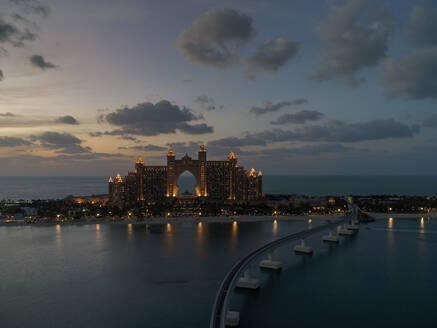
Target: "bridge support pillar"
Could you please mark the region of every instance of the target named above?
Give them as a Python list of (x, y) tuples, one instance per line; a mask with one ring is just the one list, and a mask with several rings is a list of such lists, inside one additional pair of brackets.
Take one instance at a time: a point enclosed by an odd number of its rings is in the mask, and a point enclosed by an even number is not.
[(225, 321), (225, 325), (228, 327), (238, 327), (239, 325), (239, 312), (233, 311), (227, 311)]
[(331, 230), (329, 230), (329, 234), (322, 237), (322, 240), (326, 242), (331, 242), (338, 243), (339, 241), (339, 237), (334, 235), (333, 235)]
[(339, 229), (338, 233), (339, 235), (348, 236), (354, 235), (355, 231), (347, 229), (345, 225), (344, 225)]
[(357, 225), (354, 219), (352, 219), (352, 223), (349, 225), (347, 225), (347, 228), (348, 230), (357, 231), (360, 229), (359, 225)]
[(313, 251), (312, 247), (308, 246), (305, 245), (305, 242), (303, 238), (301, 241), (301, 244), (296, 245), (294, 248), (294, 250), (296, 253), (311, 254), (313, 253)]
[(244, 271), (244, 273), (243, 277), (239, 278), (235, 286), (239, 288), (251, 289), (253, 290), (258, 289), (260, 285), (260, 281), (258, 279), (252, 278), (250, 276), (249, 268)]
[(273, 252), (269, 252), (267, 255), (267, 259), (261, 260), (259, 264), (260, 267), (264, 269), (279, 270), (280, 270), (282, 266), (281, 262), (273, 260)]

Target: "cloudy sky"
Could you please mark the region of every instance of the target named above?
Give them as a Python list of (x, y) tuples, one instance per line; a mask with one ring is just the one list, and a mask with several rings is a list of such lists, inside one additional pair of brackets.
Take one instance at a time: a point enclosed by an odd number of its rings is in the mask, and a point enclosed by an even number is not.
[(178, 156), (187, 152), (195, 158), (200, 143), (206, 143), (209, 159), (221, 159), (234, 150), (243, 166), (261, 168), (265, 174), (436, 174), (437, 148), (437, 1), (393, 0), (389, 1), (351, 0), (325, 1), (277, 0), (126, 0), (2, 0), (0, 6), (0, 175), (112, 175), (116, 172), (126, 173), (140, 154), (148, 164), (164, 164), (168, 147), (172, 144)]

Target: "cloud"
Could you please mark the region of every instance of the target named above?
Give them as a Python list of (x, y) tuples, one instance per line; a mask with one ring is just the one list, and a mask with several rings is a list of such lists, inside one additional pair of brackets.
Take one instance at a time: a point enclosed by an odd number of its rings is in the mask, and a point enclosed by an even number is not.
[(24, 24), (30, 26), (37, 27), (37, 24), (31, 21), (26, 17), (15, 12), (12, 12), (10, 16), (17, 22), (21, 24)]
[(213, 98), (205, 95), (200, 95), (202, 96), (197, 96), (194, 101), (202, 105), (214, 104), (215, 102)]
[[(34, 41), (37, 35), (27, 29), (21, 30), (16, 26), (12, 24), (6, 22), (0, 17), (0, 43), (9, 44), (15, 47), (22, 47), (26, 41)], [(5, 50), (3, 48), (3, 53)]]
[(381, 77), (382, 83), (385, 89), (385, 94), (389, 97), (398, 97), (404, 99), (414, 99), (437, 98), (437, 47), (428, 49), (420, 50), (408, 55), (396, 59), (391, 57), (385, 61), (381, 69)]
[(149, 145), (140, 145), (128, 147), (118, 147), (118, 149), (129, 149), (143, 151), (166, 151), (168, 148), (151, 144), (147, 144)]
[(422, 125), (425, 127), (430, 128), (437, 129), (437, 115), (435, 114), (433, 114), (425, 120), (423, 121)]
[(323, 143), (321, 144), (310, 145), (306, 145), (299, 147), (291, 147), (269, 148), (257, 151), (239, 152), (245, 157), (273, 157), (280, 158), (284, 159), (284, 154), (286, 154), (285, 157), (289, 158), (296, 155), (303, 155), (316, 156), (321, 154), (325, 154), (342, 153), (352, 151), (356, 148), (349, 147), (342, 144), (334, 143)]
[(420, 45), (433, 46), (437, 45), (437, 35), (435, 31), (437, 31), (437, 22), (436, 18), (437, 14), (437, 6), (430, 1), (425, 4), (414, 8), (413, 9), (411, 15), (406, 27), (406, 35), (408, 40), (412, 43)]
[(414, 7), (406, 27), (406, 37), (412, 43), (423, 46), (427, 46), (428, 48), (418, 50), (398, 58), (390, 58), (384, 61), (381, 70), (381, 78), (385, 91), (386, 96), (393, 98), (397, 97), (408, 100), (414, 100), (430, 98), (437, 99), (437, 36), (435, 32), (437, 28), (437, 21), (434, 19), (437, 14), (437, 6), (430, 1), (428, 1), (421, 5)]
[[(272, 137), (275, 132), (267, 131), (262, 132), (254, 133), (247, 133), (242, 137), (236, 137), (232, 136), (214, 140), (208, 142), (208, 147), (225, 148), (236, 149), (237, 147), (252, 146), (265, 146), (272, 141)], [(266, 139), (262, 139), (264, 135), (268, 135), (270, 140)]]
[[(31, 163), (42, 164), (55, 163), (57, 168), (61, 166), (68, 166), (70, 162), (75, 161), (91, 161), (105, 159), (111, 159), (111, 162), (117, 160), (124, 158), (124, 155), (120, 153), (100, 153), (94, 152), (90, 153), (64, 154), (52, 156), (41, 156), (28, 154), (24, 154), (13, 156), (7, 158), (17, 162), (21, 168), (22, 163)], [(2, 160), (6, 157), (0, 157)], [(59, 162), (62, 161), (62, 163)]]
[(4, 75), (2, 70), (0, 68), (0, 82), (4, 80)]
[(345, 152), (353, 150), (353, 148), (340, 144), (334, 143), (328, 143), (328, 144), (306, 145), (301, 147), (293, 148), (288, 149), (291, 153), (309, 155), (313, 155), (325, 153), (338, 153)]
[(171, 104), (168, 100), (163, 100), (154, 104), (149, 102), (141, 103), (131, 108), (125, 107), (108, 114), (102, 116), (102, 119), (112, 125), (119, 127), (119, 129), (104, 133), (114, 135), (132, 135), (153, 136), (161, 134), (170, 134), (178, 131), (187, 134), (204, 134), (213, 132), (213, 127), (203, 123), (191, 124), (203, 119), (202, 115), (197, 115), (192, 111), (185, 107), (181, 107)]
[(68, 155), (64, 154), (60, 154), (52, 156), (40, 156), (27, 153), (25, 154), (8, 154), (0, 157), (0, 168), (3, 172), (7, 172), (11, 175), (22, 175), (23, 173), (42, 176), (51, 176), (55, 175), (62, 176), (82, 176), (85, 171), (87, 175), (101, 176), (103, 175), (108, 176), (118, 171), (122, 172), (126, 167), (131, 167), (133, 159), (122, 154), (112, 153), (99, 153), (77, 154)]
[(297, 41), (289, 40), (285, 38), (278, 38), (280, 39), (267, 41), (257, 46), (253, 54), (246, 59), (247, 68), (245, 73), (247, 78), (255, 78), (254, 73), (259, 71), (270, 72), (276, 72), (290, 60), (296, 56), (299, 49), (299, 45)]
[(323, 81), (335, 78), (340, 78), (347, 84), (351, 86), (357, 86), (364, 80), (356, 78), (356, 73), (362, 69), (377, 66), (386, 56), (388, 45), (388, 40), (392, 30), (393, 20), (389, 12), (384, 6), (373, 0), (350, 0), (346, 4), (332, 6), (329, 17), (320, 23), (317, 29), (323, 41), (323, 46), (320, 54), (322, 58), (322, 67), (310, 75), (309, 78), (318, 81)]
[(244, 14), (239, 13), (232, 9), (214, 9), (206, 12), (196, 19), (189, 28), (180, 35), (177, 41), (177, 46), (185, 58), (192, 62), (219, 68), (224, 68), (232, 64), (236, 58), (236, 49), (241, 45), (252, 39), (255, 35), (255, 31), (252, 26), (252, 18)]
[(290, 101), (283, 101), (278, 103), (266, 102), (265, 102), (264, 106), (260, 107), (256, 106), (252, 106), (249, 111), (251, 113), (256, 115), (257, 116), (262, 115), (266, 113), (273, 112), (275, 112), (279, 110), (284, 107), (291, 106), (295, 106), (303, 104), (308, 103), (308, 100), (304, 98), (300, 98)]
[(104, 133), (102, 132), (90, 132), (89, 135), (91, 137), (100, 137), (104, 135)]
[(104, 159), (109, 159), (114, 160), (122, 158), (124, 155), (120, 153), (110, 153), (86, 152), (84, 153), (62, 154), (57, 156), (51, 157), (47, 157), (47, 159), (52, 160), (57, 160), (78, 161), (76, 160), (82, 161), (86, 161)]
[(266, 146), (271, 143), (278, 142), (293, 142), (297, 141), (312, 142), (343, 142), (347, 143), (398, 138), (411, 138), (421, 130), (417, 125), (410, 126), (392, 119), (380, 119), (363, 122), (353, 123), (347, 123), (339, 121), (330, 121), (321, 125), (312, 125), (300, 127), (293, 130), (287, 130), (277, 129), (254, 133), (247, 133), (242, 137), (228, 137), (210, 141), (207, 146), (223, 147)]
[(53, 119), (46, 118), (30, 117), (25, 117), (8, 112), (6, 113), (0, 113), (1, 120), (0, 121), (0, 127), (32, 127), (50, 125), (54, 123)]
[(56, 119), (55, 122), (58, 123), (74, 125), (79, 125), (80, 123), (73, 117), (69, 115), (65, 115), (67, 116), (63, 116)]
[(50, 13), (50, 8), (47, 6), (42, 4), (37, 0), (8, 0), (12, 3), (18, 6), (26, 13), (29, 14), (37, 14), (43, 17), (48, 17)]
[(45, 69), (53, 69), (58, 67), (58, 66), (50, 62), (47, 62), (42, 56), (38, 55), (34, 55), (30, 57), (30, 61), (32, 65), (36, 67), (44, 70)]
[(119, 136), (119, 139), (126, 140), (134, 141), (135, 142), (139, 142), (139, 140), (135, 137), (125, 134), (125, 132), (121, 130), (112, 130), (114, 131), (110, 131), (100, 132), (101, 131), (93, 132), (89, 132), (89, 136), (92, 137), (101, 137), (106, 135), (111, 136)]
[(13, 137), (0, 137), (0, 147), (13, 147), (30, 145), (32, 143), (24, 139)]
[(17, 117), (19, 116), (10, 112), (5, 112), (7, 113), (0, 113), (0, 117)]
[(392, 119), (378, 119), (364, 122), (352, 123), (347, 123), (339, 121), (331, 121), (321, 125), (315, 125), (298, 128), (294, 134), (295, 140), (310, 141), (350, 142), (355, 142), (373, 140), (378, 140), (396, 138), (410, 138), (420, 131), (418, 126), (410, 126)]
[(201, 124), (196, 124), (192, 125), (184, 124), (180, 129), (183, 133), (195, 135), (205, 134), (214, 132), (214, 131), (213, 127), (208, 125), (205, 123), (199, 123)]
[(56, 118), (51, 117), (39, 116), (24, 116), (15, 114), (10, 112), (0, 113), (0, 127), (29, 127), (52, 126), (55, 124), (65, 124), (78, 125), (79, 123), (75, 118), (69, 115)]
[[(223, 153), (227, 154), (231, 150), (238, 153), (238, 155), (246, 157), (258, 157), (279, 156), (284, 157), (284, 154), (291, 155), (295, 155), (299, 154), (304, 155), (315, 155), (323, 153), (338, 153), (352, 150), (353, 148), (345, 146), (341, 144), (333, 143), (329, 143), (313, 145), (307, 145), (300, 147), (289, 147), (271, 148), (271, 147), (261, 150), (255, 150), (245, 151), (231, 143), (220, 144), (220, 145), (215, 142), (209, 142), (206, 147), (209, 155), (222, 155)], [(167, 146), (173, 148), (177, 154), (182, 155), (186, 153), (189, 154), (195, 154), (198, 152), (201, 142), (194, 142), (179, 142), (166, 144)], [(162, 149), (166, 151), (166, 148)]]
[(135, 137), (127, 135), (123, 135), (119, 137), (121, 138), (119, 139), (133, 141), (136, 143), (140, 142), (140, 140), (139, 140)]
[(324, 114), (318, 111), (314, 110), (302, 110), (292, 114), (284, 114), (282, 115), (274, 121), (271, 121), (271, 124), (276, 125), (281, 125), (290, 123), (299, 124), (303, 124), (309, 121), (317, 121), (323, 118)]
[(179, 142), (167, 143), (166, 146), (171, 147), (176, 153), (177, 154), (181, 155), (186, 153), (189, 154), (193, 154), (197, 153), (202, 143), (200, 141), (196, 142), (191, 141), (189, 142)]
[(39, 141), (40, 145), (46, 149), (55, 150), (59, 153), (74, 154), (87, 153), (91, 153), (91, 147), (82, 147), (82, 140), (68, 133), (50, 132), (46, 132), (39, 135), (35, 135), (31, 136), (31, 141)]
[(197, 96), (194, 101), (197, 103), (199, 103), (203, 109), (205, 109), (209, 111), (212, 110), (216, 110), (215, 101), (212, 97), (209, 97), (205, 95), (200, 95), (202, 96)]

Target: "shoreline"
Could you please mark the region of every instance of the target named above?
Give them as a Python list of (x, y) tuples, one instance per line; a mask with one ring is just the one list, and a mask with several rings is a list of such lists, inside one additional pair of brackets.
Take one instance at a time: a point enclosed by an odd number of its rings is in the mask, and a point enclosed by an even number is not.
[[(310, 220), (318, 221), (335, 220), (339, 218), (342, 214), (322, 214), (320, 215), (271, 216), (252, 216), (248, 215), (234, 216), (195, 217), (191, 216), (175, 217), (154, 217), (146, 218), (142, 221), (137, 221), (134, 219), (119, 219), (115, 220), (111, 218), (93, 218), (77, 221), (53, 222), (46, 222), (28, 223), (23, 221), (15, 222), (0, 222), (0, 227), (5, 226), (43, 226), (70, 225), (112, 224), (119, 225), (145, 226), (148, 225), (158, 225), (184, 223), (231, 223), (235, 222), (240, 223), (249, 222), (290, 221), (306, 221)], [(422, 218), (428, 218), (427, 213), (393, 213), (371, 212), (365, 212), (369, 217), (376, 220), (383, 220), (391, 218), (410, 220), (416, 220)], [(437, 213), (433, 212), (429, 217), (431, 219), (437, 219)]]
[[(339, 219), (339, 215), (313, 215), (307, 216), (303, 215), (295, 216), (256, 216), (242, 215), (240, 216), (233, 216), (225, 217), (221, 216), (211, 217), (160, 217), (148, 219), (144, 221), (138, 222), (128, 222), (134, 225), (144, 225), (148, 224), (151, 225), (158, 224), (156, 225), (171, 223), (200, 223), (198, 222), (207, 223), (230, 223), (235, 222), (239, 223), (246, 222), (254, 222), (285, 221), (306, 221), (310, 219), (318, 221), (331, 220)], [(116, 224), (122, 224), (126, 222), (113, 222)]]
[[(398, 219), (413, 219), (428, 218), (428, 213), (396, 213), (374, 212), (363, 212), (373, 219), (377, 220), (393, 218)], [(437, 219), (437, 212), (433, 212), (429, 213), (429, 218), (432, 219)]]
[(256, 216), (242, 215), (240, 216), (225, 216), (203, 217), (184, 216), (180, 217), (156, 217), (146, 218), (142, 221), (137, 221), (134, 219), (119, 219), (115, 220), (111, 218), (102, 218), (98, 219), (94, 218), (77, 221), (53, 222), (35, 222), (37, 223), (16, 222), (0, 223), (0, 227), (3, 226), (45, 226), (68, 225), (106, 224), (123, 225), (131, 224), (133, 226), (154, 225), (158, 225), (184, 223), (216, 223), (251, 222), (286, 221), (306, 221), (310, 219), (316, 221), (333, 220), (338, 219), (340, 215), (311, 215), (307, 216), (303, 215), (295, 216)]

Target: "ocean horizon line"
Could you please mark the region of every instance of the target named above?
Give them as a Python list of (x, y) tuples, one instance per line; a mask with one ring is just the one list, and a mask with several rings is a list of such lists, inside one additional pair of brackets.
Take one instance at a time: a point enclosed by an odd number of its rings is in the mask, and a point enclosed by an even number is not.
[[(404, 175), (398, 174), (394, 175), (388, 174), (263, 174), (264, 177), (325, 177), (337, 177), (335, 176), (342, 177), (437, 177), (437, 174), (409, 174)], [(0, 175), (0, 178), (53, 178), (60, 177), (58, 178), (79, 177), (105, 177), (114, 176), (112, 175), (14, 175), (12, 176)]]

